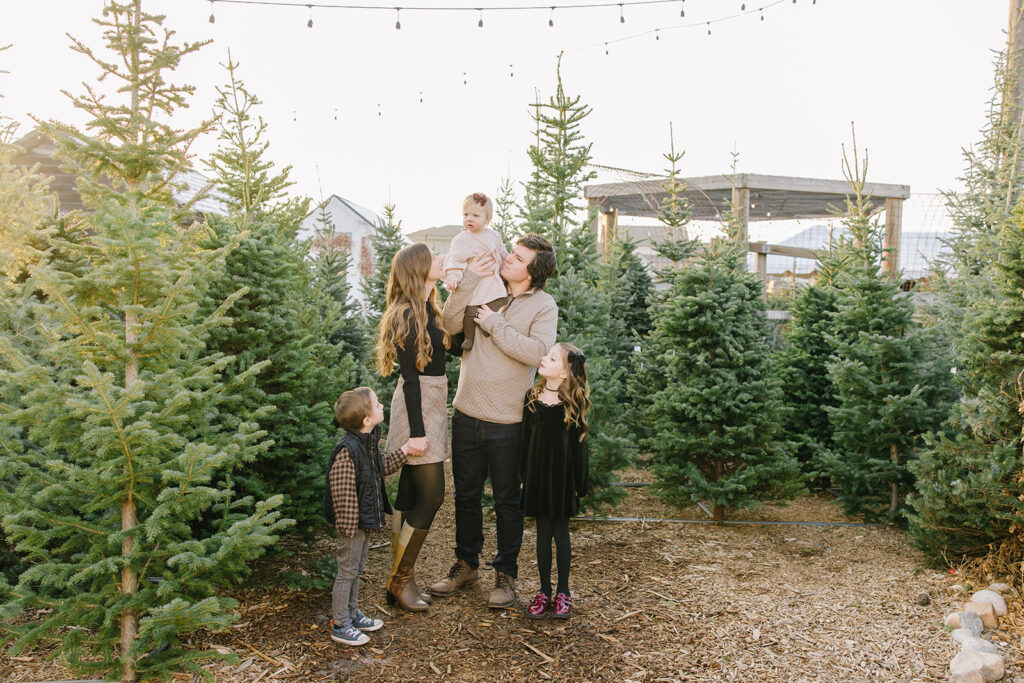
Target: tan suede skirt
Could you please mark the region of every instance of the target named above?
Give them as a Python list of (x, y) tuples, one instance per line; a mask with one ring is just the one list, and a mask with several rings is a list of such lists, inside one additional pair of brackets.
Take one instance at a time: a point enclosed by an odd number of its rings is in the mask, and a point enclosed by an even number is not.
[[(428, 440), (427, 451), (421, 456), (408, 458), (408, 464), (415, 465), (442, 462), (449, 457), (447, 402), (447, 378), (443, 376), (419, 376), (421, 399), (421, 407), (425, 434)], [(404, 378), (399, 378), (392, 400), (387, 442), (386, 447), (389, 452), (404, 445), (411, 435), (404, 395)]]

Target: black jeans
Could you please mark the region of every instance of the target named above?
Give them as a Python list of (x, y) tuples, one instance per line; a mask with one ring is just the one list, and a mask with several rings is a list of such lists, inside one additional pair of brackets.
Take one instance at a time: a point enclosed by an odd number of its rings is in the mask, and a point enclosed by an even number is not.
[(456, 556), (476, 569), (483, 544), (482, 496), (484, 483), (489, 471), (496, 511), (497, 531), (497, 553), (492, 563), (493, 569), (517, 578), (519, 556), (523, 533), (523, 514), (520, 507), (521, 491), (519, 456), (520, 424), (500, 424), (476, 419), (455, 411), (452, 422), (452, 459), (455, 494)]

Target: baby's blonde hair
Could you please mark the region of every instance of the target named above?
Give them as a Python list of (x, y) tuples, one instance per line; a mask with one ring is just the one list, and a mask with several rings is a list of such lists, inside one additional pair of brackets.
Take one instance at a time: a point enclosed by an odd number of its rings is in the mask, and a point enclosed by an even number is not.
[(483, 207), (486, 222), (488, 223), (492, 220), (493, 214), (493, 205), (491, 199), (486, 195), (482, 193), (473, 193), (465, 198), (463, 202), (463, 209), (473, 204)]

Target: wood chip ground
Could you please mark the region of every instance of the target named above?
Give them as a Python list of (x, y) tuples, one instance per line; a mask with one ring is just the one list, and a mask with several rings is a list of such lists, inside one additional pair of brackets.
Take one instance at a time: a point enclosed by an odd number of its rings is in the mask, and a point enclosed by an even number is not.
[[(227, 633), (197, 635), (192, 644), (236, 654), (238, 662), (207, 665), (223, 683), (270, 681), (943, 681), (957, 647), (941, 625), (946, 613), (958, 610), (971, 586), (963, 576), (929, 568), (901, 531), (889, 527), (713, 526), (673, 524), (578, 522), (572, 523), (574, 615), (569, 621), (528, 619), (524, 609), (537, 590), (533, 524), (528, 519), (521, 558), (518, 609), (490, 610), (485, 605), (494, 573), (483, 565), (480, 582), (452, 598), (438, 598), (427, 614), (407, 614), (384, 605), (383, 584), (390, 560), (389, 546), (371, 550), (361, 594), (362, 610), (387, 622), (367, 646), (351, 649), (328, 640), (329, 590), (295, 591), (276, 585), (272, 576), (332, 553), (333, 543), (325, 535), (284, 560), (263, 563), (256, 577), (232, 594), (241, 602), (239, 622)], [(453, 560), (453, 508), (450, 493), (426, 544), (417, 572), (421, 586), (442, 577)], [(15, 682), (77, 679), (42, 649), (15, 656), (0, 654), (0, 680)], [(768, 506), (733, 517), (769, 520), (848, 521), (826, 496), (812, 494), (785, 506)], [(1020, 643), (1024, 627), (1019, 600), (1013, 599), (1001, 630), (987, 636), (1002, 646), (1010, 680), (1024, 672)], [(665, 508), (647, 489), (633, 488), (615, 516), (702, 518), (702, 511)], [(493, 555), (493, 519), (488, 517), (484, 560)], [(391, 536), (375, 532), (372, 543), (385, 544)], [(623, 479), (644, 480), (644, 472), (629, 472)], [(929, 606), (917, 603), (921, 592), (931, 597)], [(176, 680), (202, 680), (189, 673)]]

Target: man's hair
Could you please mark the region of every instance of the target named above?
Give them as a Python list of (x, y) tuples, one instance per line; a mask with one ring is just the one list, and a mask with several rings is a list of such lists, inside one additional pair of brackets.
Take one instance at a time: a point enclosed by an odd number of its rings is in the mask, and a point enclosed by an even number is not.
[(531, 278), (531, 287), (539, 290), (544, 288), (547, 280), (556, 273), (556, 256), (553, 247), (549, 241), (539, 235), (532, 233), (528, 233), (519, 238), (516, 243), (526, 247), (537, 252), (535, 257), (527, 266), (527, 272)]
[(336, 419), (340, 426), (351, 431), (359, 431), (363, 426), (364, 419), (371, 416), (373, 411), (372, 390), (368, 387), (359, 387), (342, 393), (333, 406)]

